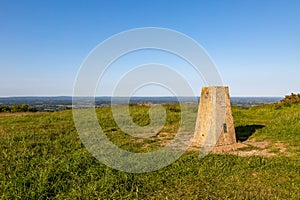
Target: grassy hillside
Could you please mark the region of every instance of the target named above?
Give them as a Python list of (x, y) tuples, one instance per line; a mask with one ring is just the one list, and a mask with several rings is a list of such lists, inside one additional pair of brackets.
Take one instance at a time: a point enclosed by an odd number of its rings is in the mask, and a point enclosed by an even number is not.
[[(198, 152), (188, 151), (181, 158), (171, 165), (155, 172), (140, 174), (129, 174), (112, 169), (100, 163), (87, 152), (78, 137), (72, 118), (72, 111), (68, 110), (52, 113), (28, 113), (0, 114), (0, 198), (5, 199), (43, 199), (47, 198), (64, 199), (179, 199), (299, 199), (300, 193), (300, 105), (281, 106), (277, 105), (265, 105), (251, 108), (247, 110), (234, 107), (233, 112), (237, 132), (239, 140), (264, 141), (269, 142), (267, 150), (277, 155), (270, 157), (255, 156), (243, 157), (232, 155), (223, 155), (211, 154), (199, 160)], [(100, 123), (108, 136), (115, 143), (122, 148), (136, 152), (153, 151), (162, 145), (162, 139), (158, 137), (135, 141), (120, 130), (112, 119), (110, 107), (97, 109), (97, 113)], [(166, 125), (161, 133), (168, 133), (170, 137), (163, 140), (171, 139), (177, 129), (180, 118), (180, 106), (166, 105), (168, 117)], [(131, 106), (132, 116), (136, 123), (142, 125), (149, 123), (148, 106)], [(275, 144), (279, 143), (284, 146), (289, 154), (282, 154)], [(196, 113), (197, 109), (191, 105), (190, 110), (192, 116)]]

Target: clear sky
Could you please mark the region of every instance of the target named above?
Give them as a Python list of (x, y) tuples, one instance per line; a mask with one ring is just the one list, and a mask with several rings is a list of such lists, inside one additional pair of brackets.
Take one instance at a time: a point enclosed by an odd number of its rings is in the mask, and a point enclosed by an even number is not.
[[(73, 85), (79, 67), (90, 51), (101, 42), (111, 36), (125, 30), (144, 27), (160, 27), (172, 29), (183, 33), (194, 39), (203, 46), (215, 63), (222, 76), (224, 83), (230, 87), (232, 96), (283, 96), (292, 92), (300, 93), (300, 0), (280, 0), (209, 0), (205, 1), (197, 0), (104, 0), (100, 1), (92, 0), (83, 0), (79, 1), (71, 0), (38, 0), (34, 1), (30, 0), (0, 0), (0, 96), (49, 96), (72, 95)], [(200, 95), (201, 81), (191, 80), (194, 90)]]

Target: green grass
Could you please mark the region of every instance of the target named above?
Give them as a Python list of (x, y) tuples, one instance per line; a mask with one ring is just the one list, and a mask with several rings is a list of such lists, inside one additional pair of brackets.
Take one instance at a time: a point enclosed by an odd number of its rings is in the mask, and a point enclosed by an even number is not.
[(243, 110), (239, 108), (233, 108), (234, 118), (236, 127), (250, 125), (263, 126), (263, 128), (258, 128), (255, 132), (252, 137), (259, 141), (269, 141), (273, 142), (280, 141), (287, 145), (288, 150), (297, 153), (299, 156), (300, 150), (299, 146), (300, 142), (300, 105), (284, 106), (278, 106), (271, 104), (272, 105), (257, 106), (251, 108), (247, 110)]
[[(114, 170), (100, 163), (90, 155), (80, 141), (75, 128), (70, 110), (52, 113), (0, 114), (0, 199), (7, 199), (299, 199), (300, 193), (300, 105), (293, 105), (289, 107), (282, 106), (266, 105), (251, 108), (247, 110), (234, 107), (233, 112), (236, 127), (240, 127), (238, 134), (249, 137), (250, 140), (267, 141), (271, 143), (270, 152), (279, 153), (272, 143), (281, 142), (292, 153), (290, 157), (282, 155), (267, 158), (258, 156), (246, 157), (240, 157), (232, 155), (219, 155), (211, 154), (199, 160), (199, 152), (187, 152), (178, 160), (169, 166), (157, 171), (143, 174), (132, 174)], [(116, 144), (122, 148), (136, 152), (154, 151), (161, 146), (161, 139), (155, 136), (147, 139), (139, 140), (122, 132), (115, 124), (109, 107), (96, 109), (99, 121), (108, 137)], [(176, 105), (164, 105), (167, 109), (167, 121), (161, 133), (169, 133), (172, 137), (178, 129), (180, 118), (180, 107)], [(150, 123), (148, 114), (149, 106), (131, 106), (131, 116), (137, 124), (144, 126)], [(190, 105), (191, 116), (197, 112), (195, 106)]]

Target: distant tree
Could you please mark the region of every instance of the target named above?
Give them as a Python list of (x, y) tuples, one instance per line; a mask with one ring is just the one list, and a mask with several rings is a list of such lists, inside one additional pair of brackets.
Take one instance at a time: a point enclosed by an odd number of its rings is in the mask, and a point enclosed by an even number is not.
[(0, 105), (0, 112), (10, 112), (10, 107), (8, 106), (4, 106)]
[(25, 104), (21, 104), (20, 106), (19, 104), (19, 112), (28, 112), (29, 110), (29, 106)]
[(28, 111), (31, 112), (37, 112), (39, 110), (36, 108), (29, 108)]
[(20, 112), (19, 109), (19, 105), (12, 105), (11, 107), (10, 105), (10, 110), (12, 113), (16, 112)]

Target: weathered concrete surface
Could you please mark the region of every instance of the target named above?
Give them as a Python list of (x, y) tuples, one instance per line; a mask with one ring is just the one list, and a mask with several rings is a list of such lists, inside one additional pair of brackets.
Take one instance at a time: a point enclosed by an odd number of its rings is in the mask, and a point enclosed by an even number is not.
[(203, 87), (202, 89), (199, 107), (198, 110), (198, 115), (195, 130), (193, 142), (200, 144), (203, 147), (208, 147), (213, 148), (213, 146), (221, 146), (230, 145), (236, 143), (236, 136), (234, 127), (234, 123), (231, 110), (229, 91), (228, 87), (218, 86), (211, 86), (209, 87)]

